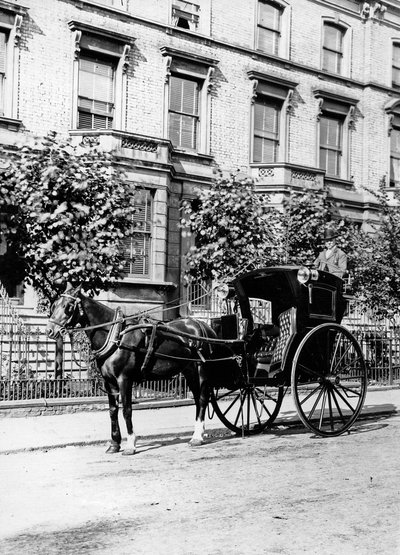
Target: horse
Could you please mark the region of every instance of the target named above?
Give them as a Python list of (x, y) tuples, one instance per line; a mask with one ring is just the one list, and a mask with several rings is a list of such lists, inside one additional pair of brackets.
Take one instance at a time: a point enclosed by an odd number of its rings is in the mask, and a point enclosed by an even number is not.
[(51, 306), (47, 329), (48, 337), (55, 340), (62, 335), (75, 329), (82, 329), (86, 333), (99, 371), (103, 379), (108, 398), (111, 427), (111, 440), (106, 453), (118, 453), (121, 449), (121, 434), (118, 419), (120, 401), (127, 430), (127, 442), (122, 454), (133, 455), (136, 450), (136, 437), (132, 422), (132, 385), (147, 380), (168, 379), (182, 372), (193, 395), (196, 409), (194, 431), (188, 445), (195, 447), (204, 443), (206, 409), (209, 401), (211, 387), (234, 387), (240, 379), (241, 371), (235, 352), (228, 344), (219, 342), (213, 329), (205, 323), (190, 317), (171, 320), (168, 324), (134, 316), (124, 317), (120, 309), (115, 311), (98, 301), (82, 293), (80, 286), (68, 288)]

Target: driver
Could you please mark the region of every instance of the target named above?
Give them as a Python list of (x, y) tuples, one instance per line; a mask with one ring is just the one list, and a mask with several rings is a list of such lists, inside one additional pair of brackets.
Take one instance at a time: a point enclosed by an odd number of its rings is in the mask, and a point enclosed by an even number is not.
[(331, 228), (327, 228), (324, 235), (325, 241), (325, 248), (318, 256), (314, 262), (314, 266), (319, 270), (326, 271), (331, 273), (341, 278), (347, 270), (347, 256), (336, 244), (337, 232)]

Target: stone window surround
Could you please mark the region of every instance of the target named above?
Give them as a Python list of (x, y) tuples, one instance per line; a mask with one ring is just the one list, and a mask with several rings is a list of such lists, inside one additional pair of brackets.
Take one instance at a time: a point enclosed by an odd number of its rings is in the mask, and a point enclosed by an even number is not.
[[(210, 121), (211, 101), (210, 97), (213, 83), (212, 79), (218, 60), (210, 58), (191, 52), (180, 50), (166, 46), (160, 48), (162, 56), (165, 58), (165, 70), (164, 107), (163, 130), (163, 137), (168, 139), (169, 91), (169, 83), (171, 74), (184, 78), (190, 78), (198, 80), (201, 84), (199, 106), (200, 125), (197, 152), (201, 154), (210, 154), (210, 134), (209, 129)], [(194, 69), (194, 71), (190, 71), (184, 67), (183, 63), (189, 63)], [(174, 150), (185, 150), (180, 147)], [(195, 70), (197, 65), (198, 71)]]
[(281, 34), (277, 56), (285, 59), (289, 59), (290, 53), (290, 33), (291, 11), (291, 5), (284, 0), (256, 0), (254, 27), (254, 38), (253, 42), (255, 51), (262, 53), (264, 51), (258, 50), (258, 24), (259, 6), (260, 2), (269, 3), (274, 4), (282, 9), (281, 22)]
[(330, 102), (334, 102), (343, 105), (343, 107), (347, 108), (347, 114), (343, 118), (343, 131), (342, 156), (339, 179), (349, 180), (351, 175), (351, 161), (350, 157), (351, 149), (351, 132), (354, 126), (354, 111), (359, 99), (336, 94), (326, 90), (320, 89), (315, 89), (313, 93), (318, 102), (318, 106), (316, 118), (317, 122), (316, 153), (316, 167), (320, 168), (320, 127), (319, 123), (320, 117), (324, 112), (324, 105), (326, 106)]
[[(289, 118), (292, 108), (291, 102), (294, 90), (298, 86), (298, 82), (292, 81), (268, 74), (264, 74), (257, 71), (249, 70), (247, 74), (251, 82), (251, 108), (250, 131), (250, 138), (249, 143), (250, 147), (249, 158), (251, 162), (253, 159), (254, 135), (254, 103), (258, 93), (257, 89), (260, 82), (280, 87), (287, 90), (287, 94), (286, 98), (283, 102), (280, 117), (279, 127), (280, 129), (277, 162), (287, 162), (288, 155), (289, 129)], [(270, 98), (274, 98), (271, 94)]]
[(20, 51), (20, 47), (21, 29), (23, 21), (23, 16), (27, 13), (26, 8), (20, 7), (3, 0), (0, 0), (0, 11), (14, 18), (13, 24), (0, 23), (0, 28), (8, 34), (8, 42), (6, 66), (6, 72), (7, 78), (4, 84), (4, 98), (0, 113), (0, 123), (2, 127), (6, 127), (11, 130), (17, 131), (22, 123), (18, 118), (18, 105), (17, 101), (18, 79)]
[[(72, 117), (71, 125), (72, 129), (77, 129), (78, 107), (79, 58), (81, 53), (81, 42), (83, 36), (105, 39), (112, 42), (121, 47), (121, 53), (113, 52), (114, 53), (107, 52), (108, 56), (112, 56), (117, 60), (117, 65), (115, 75), (115, 111), (113, 121), (113, 129), (125, 130), (126, 124), (127, 96), (126, 98), (127, 80), (127, 71), (129, 64), (129, 55), (133, 44), (136, 39), (131, 37), (93, 26), (73, 20), (68, 25), (73, 33), (74, 45), (73, 80)], [(101, 48), (95, 47), (89, 51), (91, 55), (98, 54), (100, 58), (104, 53)]]
[(391, 149), (391, 135), (393, 128), (393, 122), (395, 114), (400, 116), (400, 98), (396, 98), (389, 101), (385, 106), (385, 110), (387, 117), (387, 154), (387, 186), (390, 187), (390, 171)]
[[(341, 73), (339, 75), (343, 77), (351, 77), (352, 42), (352, 31), (351, 26), (342, 20), (337, 13), (336, 17), (326, 16), (322, 17), (320, 44), (320, 65), (321, 71), (329, 73), (322, 69), (323, 65), (324, 28), (326, 24), (335, 26), (343, 31), (343, 55)], [(333, 73), (328, 72), (332, 75), (337, 75)]]

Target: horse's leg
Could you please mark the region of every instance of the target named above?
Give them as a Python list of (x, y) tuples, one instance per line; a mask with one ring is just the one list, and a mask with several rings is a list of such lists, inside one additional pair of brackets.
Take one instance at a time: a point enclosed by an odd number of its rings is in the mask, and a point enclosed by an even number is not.
[(121, 434), (118, 420), (119, 404), (119, 392), (117, 388), (113, 387), (109, 384), (106, 384), (106, 388), (108, 393), (109, 407), (109, 411), (111, 422), (111, 441), (109, 446), (106, 451), (106, 453), (116, 453), (120, 451), (121, 441)]
[(127, 442), (126, 447), (123, 451), (122, 455), (134, 455), (136, 450), (136, 436), (133, 429), (132, 418), (132, 382), (129, 378), (124, 378), (120, 384), (121, 400), (123, 408), (123, 415), (125, 420), (127, 431)]
[(196, 405), (196, 416), (193, 435), (189, 443), (193, 447), (204, 444), (205, 424), (205, 415), (209, 400), (209, 387), (204, 375), (203, 367), (201, 365), (197, 372), (197, 386), (195, 391), (192, 390)]

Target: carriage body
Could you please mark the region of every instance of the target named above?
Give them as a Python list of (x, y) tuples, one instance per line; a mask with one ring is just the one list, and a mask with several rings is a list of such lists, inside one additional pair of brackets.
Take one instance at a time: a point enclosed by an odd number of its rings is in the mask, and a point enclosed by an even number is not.
[[(325, 323), (335, 323), (340, 324), (346, 309), (346, 300), (343, 295), (343, 280), (332, 274), (325, 272), (315, 272), (316, 279), (310, 279), (303, 283), (298, 280), (299, 272), (303, 269), (298, 266), (281, 266), (254, 270), (238, 278), (233, 284), (240, 311), (240, 317), (246, 320), (248, 337), (260, 330), (265, 337), (271, 358), (268, 376), (273, 376), (274, 382), (266, 382), (272, 385), (277, 383), (278, 378), (286, 385), (290, 385), (290, 374), (292, 362), (296, 351), (303, 337), (312, 329)], [(255, 373), (256, 369), (252, 368), (251, 373)]]
[[(349, 429), (360, 413), (366, 395), (367, 377), (362, 351), (354, 337), (341, 324), (347, 305), (343, 292), (343, 281), (332, 273), (311, 271), (298, 266), (264, 267), (244, 274), (233, 282), (234, 295), (229, 304), (234, 307), (233, 315), (245, 330), (243, 337), (246, 364), (243, 368), (245, 383), (238, 399), (239, 411), (243, 412), (244, 398), (248, 397), (248, 414), (252, 413), (253, 425), (248, 417), (248, 433), (252, 428), (256, 432), (272, 425), (279, 411), (285, 391), (290, 388), (300, 418), (306, 426), (318, 434), (323, 436), (338, 435)], [(218, 392), (213, 397), (213, 403), (220, 417), (229, 428), (236, 429), (243, 416), (232, 415), (231, 419), (226, 418), (232, 407), (225, 411), (218, 409)]]

